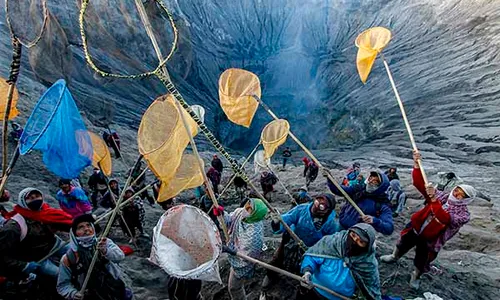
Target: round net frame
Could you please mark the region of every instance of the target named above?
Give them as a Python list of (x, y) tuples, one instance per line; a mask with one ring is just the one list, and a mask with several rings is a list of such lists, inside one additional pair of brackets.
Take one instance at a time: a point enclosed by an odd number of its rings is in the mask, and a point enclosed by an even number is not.
[(158, 6), (167, 16), (174, 35), (171, 48), (168, 54), (164, 60), (159, 62), (158, 66), (152, 71), (142, 73), (127, 75), (129, 74), (118, 74), (105, 72), (96, 65), (90, 53), (84, 24), (85, 20), (85, 14), (87, 10), (90, 0), (83, 0), (81, 6), (79, 19), (80, 27), (80, 31), (82, 39), (83, 48), (86, 60), (90, 67), (97, 73), (103, 77), (109, 77), (127, 79), (132, 79), (146, 77), (160, 74), (162, 69), (166, 63), (170, 60), (174, 53), (177, 46), (178, 40), (178, 31), (176, 26), (172, 14), (168, 10), (161, 0), (153, 0)]
[(67, 90), (67, 86), (64, 80), (60, 79), (47, 90), (45, 92), (40, 99), (33, 110), (27, 122), (20, 140), (20, 146), (19, 150), (21, 155), (24, 155), (33, 149), (34, 147), (46, 131), (58, 109), (64, 94)]

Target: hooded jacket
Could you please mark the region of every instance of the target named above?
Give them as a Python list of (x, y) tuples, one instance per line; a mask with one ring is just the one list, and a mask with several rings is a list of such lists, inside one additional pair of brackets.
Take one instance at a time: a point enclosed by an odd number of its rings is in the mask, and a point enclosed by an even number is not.
[[(346, 247), (349, 230), (342, 231), (322, 238), (317, 244), (312, 247), (304, 254), (304, 258), (301, 269), (302, 273), (307, 271), (312, 272), (311, 281), (329, 288), (350, 298), (354, 293), (356, 284), (365, 297), (370, 300), (380, 300), (381, 298), (378, 264), (375, 255), (374, 243), (375, 241), (375, 231), (369, 224), (358, 224), (353, 226), (366, 233), (369, 238), (368, 247), (368, 251), (363, 254), (358, 256), (348, 257), (346, 252)], [(334, 300), (338, 298), (316, 288), (316, 291), (326, 298)]]
[[(27, 277), (22, 272), (28, 262), (40, 260), (50, 253), (54, 247), (58, 247), (58, 239), (54, 234), (55, 231), (68, 231), (71, 223), (71, 217), (60, 210), (51, 208), (45, 203), (41, 211), (48, 212), (44, 217), (47, 221), (43, 222), (28, 218), (24, 213), (24, 218), (27, 228), (26, 236), (22, 238), (23, 233), (20, 224), (13, 219), (8, 220), (0, 230), (0, 275), (15, 279)], [(39, 190), (32, 188), (26, 188), (19, 193), (18, 206), (14, 207), (15, 211), (29, 211), (33, 214), (38, 213), (28, 209), (25, 197), (35, 191), (43, 195)], [(54, 220), (49, 223), (50, 218)]]
[[(289, 226), (293, 228), (293, 230), (304, 243), (307, 247), (311, 247), (324, 236), (333, 234), (341, 230), (340, 225), (337, 220), (335, 211), (331, 212), (319, 230), (316, 229), (313, 222), (313, 217), (311, 213), (311, 208), (315, 203), (308, 203), (306, 204), (302, 204), (295, 207), (286, 213), (282, 215), (284, 222)], [(274, 232), (276, 234), (283, 233), (284, 229), (282, 224), (280, 224), (280, 229)]]
[[(76, 268), (76, 264), (78, 263), (78, 258), (79, 242), (72, 230), (70, 233), (70, 249), (73, 259), (70, 259), (68, 254), (64, 255), (61, 260), (59, 267), (59, 274), (56, 288), (60, 295), (67, 299), (73, 299), (75, 295), (79, 290), (83, 283), (87, 272), (85, 271), (79, 274), (73, 274), (73, 272)], [(106, 241), (106, 255), (101, 258), (98, 263), (104, 263), (106, 269), (114, 279), (121, 279), (122, 272), (116, 264), (126, 258), (123, 252), (109, 237)], [(75, 286), (72, 280), (75, 276), (78, 286)]]
[(92, 206), (89, 201), (88, 197), (82, 189), (77, 187), (71, 186), (71, 189), (69, 193), (66, 193), (61, 190), (58, 191), (56, 195), (56, 199), (59, 203), (61, 209), (73, 217), (76, 217), (83, 214), (92, 213)]
[[(345, 192), (355, 201), (358, 206), (365, 214), (373, 217), (373, 226), (375, 230), (385, 235), (391, 235), (394, 229), (392, 212), (386, 191), (389, 186), (389, 180), (387, 176), (381, 172), (377, 171), (381, 180), (381, 183), (377, 189), (371, 193), (366, 192), (366, 190), (361, 190), (359, 185), (357, 186), (342, 186)], [(344, 229), (347, 229), (358, 223), (362, 222), (360, 214), (356, 210), (348, 201), (342, 208), (339, 215), (340, 223)], [(328, 178), (327, 184), (331, 192), (339, 196), (343, 196), (337, 188)]]

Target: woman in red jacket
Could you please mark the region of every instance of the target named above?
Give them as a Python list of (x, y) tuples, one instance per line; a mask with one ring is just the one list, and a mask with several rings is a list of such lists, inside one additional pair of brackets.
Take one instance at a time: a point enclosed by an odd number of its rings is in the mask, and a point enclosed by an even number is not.
[(415, 152), (413, 157), (414, 161), (414, 167), (412, 172), (413, 184), (417, 189), (425, 198), (425, 206), (411, 216), (411, 220), (402, 231), (400, 237), (393, 254), (381, 256), (381, 261), (388, 263), (395, 262), (412, 248), (415, 247), (415, 254), (414, 263), (415, 269), (411, 276), (410, 285), (415, 289), (419, 288), (421, 274), (428, 270), (430, 263), (436, 258), (438, 253), (445, 243), (455, 235), (460, 229), (464, 225), (470, 220), (470, 216), (467, 205), (476, 197), (476, 190), (471, 186), (463, 184), (457, 186), (449, 193), (442, 192), (429, 185), (426, 188), (421, 171), (417, 162), (421, 157), (420, 153)]

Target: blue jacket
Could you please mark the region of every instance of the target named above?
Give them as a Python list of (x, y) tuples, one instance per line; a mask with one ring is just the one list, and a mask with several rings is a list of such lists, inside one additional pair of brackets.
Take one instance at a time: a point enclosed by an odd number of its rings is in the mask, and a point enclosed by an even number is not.
[[(282, 215), (284, 222), (291, 227), (293, 227), (295, 232), (300, 239), (304, 242), (307, 247), (311, 247), (324, 236), (333, 234), (341, 230), (340, 226), (337, 220), (335, 211), (331, 212), (326, 221), (322, 226), (320, 230), (316, 230), (313, 221), (311, 213), (311, 207), (314, 203), (305, 203), (295, 207), (288, 212)], [(274, 233), (281, 233), (285, 231), (282, 224), (279, 230)]]
[[(301, 267), (302, 273), (309, 271), (312, 275), (310, 280), (314, 283), (328, 288), (347, 297), (352, 297), (356, 288), (356, 283), (348, 267), (344, 264), (344, 260), (340, 258), (336, 259), (331, 258), (327, 258), (305, 255), (303, 259)], [(327, 299), (332, 300), (340, 299), (320, 289), (316, 289), (317, 292)]]
[[(371, 193), (366, 192), (366, 190), (362, 190), (357, 186), (350, 187), (344, 186), (342, 187), (347, 194), (355, 201), (358, 206), (365, 214), (373, 217), (373, 226), (375, 230), (385, 235), (390, 235), (394, 231), (392, 212), (386, 191), (390, 185), (388, 177), (383, 172), (378, 172), (382, 181), (382, 182), (378, 189)], [(362, 222), (359, 214), (354, 207), (347, 202), (341, 209), (339, 216), (341, 226), (346, 229), (347, 229), (358, 223)], [(328, 186), (332, 193), (342, 196), (341, 192), (336, 187), (329, 179), (328, 182)]]

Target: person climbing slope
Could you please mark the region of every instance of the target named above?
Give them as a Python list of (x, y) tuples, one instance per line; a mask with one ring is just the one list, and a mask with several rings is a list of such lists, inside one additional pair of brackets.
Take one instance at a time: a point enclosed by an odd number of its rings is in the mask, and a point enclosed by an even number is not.
[(288, 160), (292, 155), (292, 153), (289, 147), (285, 147), (287, 148), (282, 152), (283, 164), (282, 166), (284, 170), (286, 167), (286, 165)]
[[(137, 192), (141, 190), (145, 187), (146, 187), (146, 172), (143, 173), (144, 169), (143, 166), (143, 162), (141, 161), (137, 166), (129, 171), (129, 176), (131, 176), (133, 181), (132, 187), (135, 192)], [(142, 200), (147, 200), (150, 205), (154, 206), (155, 201), (153, 197), (152, 197), (147, 189), (142, 192), (141, 192), (140, 196)]]
[(59, 209), (51, 208), (44, 200), (42, 192), (34, 188), (25, 188), (19, 194), (17, 205), (14, 206), (13, 212), (8, 214), (7, 220), (0, 229), (0, 275), (8, 278), (12, 280), (22, 280), (28, 278), (30, 274), (37, 275), (43, 275), (51, 277), (55, 279), (58, 274), (58, 265), (59, 261), (68, 248), (60, 238), (53, 233), (58, 231), (69, 232), (72, 222), (72, 216)]
[(361, 171), (359, 162), (354, 162), (352, 166), (347, 171), (347, 173), (342, 183), (343, 186), (353, 186), (357, 178)]
[(267, 197), (268, 193), (273, 192), (274, 190), (274, 184), (278, 183), (278, 178), (272, 172), (268, 171), (265, 171), (261, 173), (260, 182), (264, 197)]
[[(298, 192), (293, 195), (294, 200), (295, 200), (298, 205), (306, 203), (311, 203), (312, 201), (312, 199), (308, 193), (308, 189), (306, 186), (302, 186), (304, 187), (299, 188)], [(294, 203), (293, 206), (296, 206)]]
[(390, 186), (387, 191), (388, 196), (390, 201), (393, 213), (393, 217), (395, 217), (399, 215), (403, 210), (405, 206), (407, 198), (406, 194), (402, 188), (401, 185), (400, 181), (398, 179), (394, 179), (390, 181)]
[(116, 131), (114, 130), (110, 130), (110, 132), (108, 132), (104, 131), (102, 135), (103, 139), (106, 143), (108, 147), (110, 147), (114, 150), (115, 156), (116, 159), (121, 158), (121, 152), (120, 154), (121, 148), (121, 144), (120, 139)]
[(426, 187), (418, 163), (421, 157), (420, 153), (414, 152), (413, 158), (414, 162), (412, 174), (413, 184), (417, 190), (421, 193), (425, 200), (425, 206), (412, 215), (410, 221), (401, 232), (400, 238), (395, 247), (393, 254), (381, 256), (381, 261), (387, 263), (391, 263), (396, 261), (408, 252), (411, 248), (415, 247), (414, 270), (411, 276), (410, 285), (413, 289), (418, 289), (420, 285), (420, 278), (422, 274), (430, 269), (430, 263), (435, 259), (445, 243), (458, 233), (461, 227), (470, 221), (470, 214), (468, 208), (468, 204), (472, 202), (476, 196), (476, 190), (470, 185), (461, 184), (453, 188), (450, 194), (438, 190), (431, 185)]
[(71, 180), (67, 179), (59, 179), (59, 185), (60, 189), (56, 195), (56, 199), (59, 203), (61, 209), (70, 215), (74, 218), (82, 214), (87, 214), (92, 212), (92, 207), (87, 196), (84, 191), (80, 188), (76, 187), (71, 184)]
[[(343, 190), (348, 194), (363, 212), (365, 216), (361, 217), (357, 210), (348, 202), (343, 205), (339, 215), (340, 223), (345, 230), (358, 223), (363, 222), (372, 225), (375, 230), (385, 235), (391, 235), (394, 229), (392, 211), (390, 207), (390, 203), (386, 191), (389, 186), (389, 180), (386, 175), (378, 171), (370, 171), (364, 190), (361, 185), (349, 186), (342, 186)], [(332, 182), (327, 177), (327, 184), (331, 191), (338, 196), (342, 196), (342, 194)]]
[(107, 186), (106, 179), (104, 175), (100, 170), (99, 168), (94, 168), (92, 174), (89, 178), (88, 182), (88, 186), (91, 193), (91, 197), (92, 205), (95, 207), (97, 207), (103, 196), (107, 191)]
[(318, 175), (319, 169), (319, 168), (317, 165), (314, 161), (310, 161), (307, 169), (306, 176), (306, 187), (310, 187), (308, 186), (313, 182), (314, 182)]
[[(145, 233), (144, 229), (145, 223), (145, 211), (143, 201), (139, 196), (128, 202), (122, 209), (124, 219), (126, 223), (132, 234), (132, 236), (130, 236), (127, 228), (121, 219), (119, 219), (121, 227), (123, 232), (133, 240), (136, 239), (136, 229), (138, 230), (141, 236), (148, 237), (149, 235)], [(125, 192), (124, 197), (123, 196), (124, 201), (130, 199), (135, 193), (132, 188), (128, 188)]]
[[(370, 226), (366, 224), (357, 224), (347, 230), (323, 237), (318, 243), (313, 246), (305, 253), (301, 268), (305, 280), (324, 286), (346, 297), (353, 297), (357, 286), (365, 298), (369, 300), (381, 300), (380, 281), (379, 277), (378, 264), (375, 255), (375, 230)], [(314, 288), (310, 285), (302, 284), (304, 287), (297, 294), (296, 300), (321, 300), (325, 299), (336, 300), (340, 298), (338, 298), (320, 289)]]
[(389, 170), (385, 171), (385, 173), (388, 177), (390, 181), (395, 180), (399, 180), (399, 177), (397, 173), (397, 168), (390, 168)]
[[(110, 238), (103, 238), (98, 241), (96, 235), (93, 216), (87, 214), (76, 217), (73, 221), (70, 233), (70, 247), (62, 258), (59, 267), (59, 274), (57, 284), (57, 290), (60, 295), (66, 299), (71, 300), (79, 300), (84, 298), (91, 299), (128, 300), (132, 299), (133, 295), (131, 289), (127, 288), (122, 278), (122, 272), (116, 264), (126, 258), (123, 252)], [(85, 293), (83, 295), (80, 290), (82, 286), (89, 269), (96, 248), (99, 253), (98, 257), (91, 274)]]
[(217, 170), (221, 175), (223, 171), (223, 164), (219, 157), (217, 155), (213, 155), (213, 158), (211, 162), (211, 166)]
[(213, 189), (214, 193), (219, 194), (218, 187), (221, 182), (221, 173), (218, 171), (213, 167), (211, 167), (207, 172), (206, 174), (208, 178), (212, 184)]

